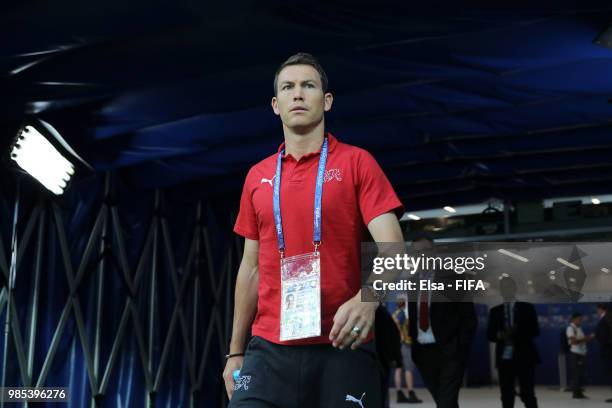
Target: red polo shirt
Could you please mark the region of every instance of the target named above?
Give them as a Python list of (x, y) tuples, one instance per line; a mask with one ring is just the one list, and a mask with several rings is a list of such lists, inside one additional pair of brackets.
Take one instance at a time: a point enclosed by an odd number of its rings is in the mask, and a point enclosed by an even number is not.
[[(329, 333), (333, 325), (333, 318), (339, 306), (357, 294), (360, 288), (360, 244), (366, 236), (367, 224), (377, 216), (392, 211), (401, 216), (403, 208), (391, 185), (376, 161), (366, 150), (339, 142), (328, 133), (329, 148), (322, 197), (321, 260), (321, 287), (322, 335), (318, 337), (280, 342), (280, 310), (281, 306), (280, 261), (273, 211), (273, 182), (278, 154), (272, 155), (252, 167), (247, 175), (241, 198), (240, 209), (234, 229), (236, 233), (249, 239), (259, 241), (259, 274), (258, 309), (252, 328), (252, 334), (278, 344), (312, 344), (329, 343)], [(298, 162), (289, 154), (282, 159), (282, 179), (280, 193), (280, 207), (286, 246), (285, 253), (288, 257), (313, 251), (313, 218), (316, 175), (320, 152), (304, 155)]]

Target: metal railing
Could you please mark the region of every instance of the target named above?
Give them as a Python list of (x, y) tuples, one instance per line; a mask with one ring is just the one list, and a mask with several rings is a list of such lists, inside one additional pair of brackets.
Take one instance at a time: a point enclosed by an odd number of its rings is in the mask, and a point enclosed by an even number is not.
[[(163, 388), (169, 386), (185, 389), (188, 385), (188, 406), (199, 406), (202, 390), (207, 387), (205, 373), (209, 364), (215, 364), (218, 375), (218, 396), (224, 395), (219, 363), (229, 341), (233, 300), (232, 286), (236, 267), (241, 255), (238, 237), (228, 239), (222, 251), (213, 254), (210, 233), (204, 215), (206, 207), (202, 201), (194, 203), (192, 230), (188, 232), (189, 249), (183, 259), (177, 259), (169, 226), (170, 221), (164, 210), (164, 192), (155, 191), (153, 211), (138, 258), (130, 262), (125, 240), (125, 227), (120, 218), (120, 210), (112, 199), (113, 176), (106, 174), (103, 195), (81, 257), (75, 265), (68, 237), (59, 205), (51, 200), (40, 200), (20, 221), (25, 222), (15, 260), (16, 275), (28, 274), (28, 303), (13, 300), (7, 305), (7, 288), (3, 287), (0, 293), (0, 308), (3, 318), (10, 309), (12, 320), (9, 332), (16, 354), (8, 353), (8, 359), (16, 359), (20, 378), (6, 378), (6, 386), (47, 386), (51, 368), (58, 357), (59, 344), (72, 334), (81, 348), (91, 394), (90, 406), (115, 406), (108, 397), (109, 386), (121, 354), (127, 352), (126, 341), (134, 337), (145, 386), (143, 399), (145, 407), (155, 406), (156, 395), (169, 391)], [(49, 310), (48, 305), (41, 303), (41, 277), (50, 251), (56, 251), (55, 255), (60, 259), (65, 277), (65, 298), (47, 350), (37, 350), (36, 336), (40, 334), (41, 320), (41, 309)], [(85, 279), (95, 285), (94, 318), (86, 322), (80, 296), (85, 289)], [(175, 381), (163, 381), (168, 372), (168, 363), (183, 359), (188, 384), (179, 384)], [(110, 301), (123, 303), (119, 324), (110, 333), (105, 323), (107, 317), (105, 304)], [(170, 287), (174, 302), (171, 313), (160, 313), (159, 297), (162, 290)], [(0, 235), (0, 271), (8, 282), (9, 264), (3, 241)], [(123, 299), (107, 285), (108, 279), (120, 280), (126, 289)], [(166, 332), (160, 331), (164, 314), (170, 316)], [(53, 247), (47, 244), (48, 234), (54, 234), (57, 242)], [(26, 331), (22, 333), (20, 316), (26, 319)], [(68, 323), (77, 327), (75, 332), (67, 330)], [(111, 351), (106, 359), (103, 350), (109, 346)], [(225, 405), (225, 398), (217, 398), (220, 407)], [(43, 357), (38, 371), (35, 361)], [(228, 212), (226, 226), (230, 227), (230, 216)], [(211, 353), (219, 353), (214, 360)], [(176, 341), (181, 346), (173, 347)]]

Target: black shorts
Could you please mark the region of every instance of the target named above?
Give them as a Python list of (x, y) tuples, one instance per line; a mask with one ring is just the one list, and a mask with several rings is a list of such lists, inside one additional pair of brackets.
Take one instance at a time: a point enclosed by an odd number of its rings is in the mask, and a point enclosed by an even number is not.
[(303, 408), (331, 407), (362, 408), (376, 408), (381, 406), (380, 384), (381, 380), (378, 370), (374, 341), (362, 345), (354, 351), (347, 348), (340, 350), (328, 345), (287, 346), (275, 344), (256, 336), (249, 342), (239, 380), (235, 385), (229, 408)]

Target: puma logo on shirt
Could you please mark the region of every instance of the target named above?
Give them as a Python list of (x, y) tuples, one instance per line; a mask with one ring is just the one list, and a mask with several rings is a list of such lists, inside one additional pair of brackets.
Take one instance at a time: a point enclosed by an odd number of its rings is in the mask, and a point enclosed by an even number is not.
[(265, 183), (269, 183), (270, 186), (273, 187), (273, 182), (275, 178), (275, 176), (274, 175), (271, 179), (263, 178), (261, 178), (261, 184)]

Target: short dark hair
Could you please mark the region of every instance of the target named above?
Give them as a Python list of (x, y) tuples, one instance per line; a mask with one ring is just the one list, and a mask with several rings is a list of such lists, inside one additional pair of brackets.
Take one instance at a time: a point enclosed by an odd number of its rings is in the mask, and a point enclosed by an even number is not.
[(323, 68), (316, 58), (312, 55), (308, 53), (300, 52), (291, 56), (284, 62), (280, 65), (275, 74), (274, 81), (274, 95), (278, 94), (277, 93), (277, 87), (278, 77), (280, 73), (285, 67), (295, 65), (310, 65), (319, 73), (321, 81), (323, 93), (327, 92), (328, 86), (328, 78)]
[(579, 312), (578, 312), (571, 314), (571, 320), (573, 320), (577, 318), (579, 318), (583, 316), (583, 314)]
[(607, 305), (603, 303), (599, 303), (595, 306), (598, 308), (602, 310), (603, 310), (607, 311)]

